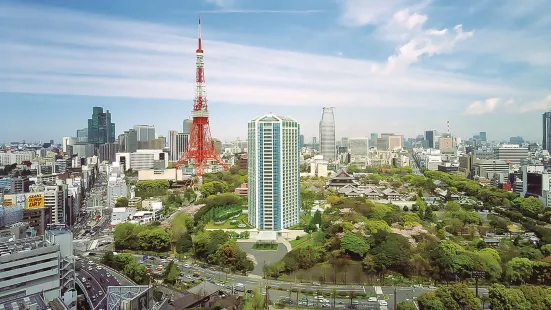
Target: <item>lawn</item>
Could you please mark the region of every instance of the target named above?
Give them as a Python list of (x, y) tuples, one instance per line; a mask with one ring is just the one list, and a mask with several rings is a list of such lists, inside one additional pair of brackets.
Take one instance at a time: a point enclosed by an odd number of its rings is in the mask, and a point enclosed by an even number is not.
[(293, 249), (297, 248), (301, 248), (309, 246), (315, 246), (315, 243), (313, 239), (310, 235), (304, 235), (306, 236), (302, 236), (299, 240), (291, 240), (289, 241)]
[(509, 231), (512, 233), (517, 233), (524, 232), (524, 230), (521, 225), (513, 223), (507, 226)]
[(275, 251), (278, 249), (278, 244), (254, 244), (252, 248), (254, 250)]
[[(239, 217), (225, 221), (221, 224), (217, 224), (212, 221), (211, 221), (207, 224), (206, 224), (205, 228), (210, 229), (250, 229), (253, 227), (248, 224), (247, 214), (241, 214)], [(246, 226), (247, 227), (240, 228), (236, 227), (240, 224), (245, 224)], [(233, 224), (231, 223), (233, 220), (237, 220), (237, 223)]]

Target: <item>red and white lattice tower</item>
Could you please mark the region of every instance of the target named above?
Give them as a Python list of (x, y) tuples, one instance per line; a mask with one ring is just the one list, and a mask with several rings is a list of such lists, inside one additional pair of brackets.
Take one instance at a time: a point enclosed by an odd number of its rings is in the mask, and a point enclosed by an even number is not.
[(204, 70), (203, 51), (202, 47), (200, 17), (198, 23), (198, 47), (196, 51), (196, 84), (193, 109), (191, 113), (192, 119), (192, 128), (187, 149), (174, 167), (177, 169), (184, 163), (194, 166), (196, 175), (202, 176), (209, 159), (215, 160), (228, 171), (230, 167), (224, 163), (220, 156), (216, 153), (213, 138), (212, 140), (209, 123), (209, 114), (207, 105), (206, 86), (204, 76)]

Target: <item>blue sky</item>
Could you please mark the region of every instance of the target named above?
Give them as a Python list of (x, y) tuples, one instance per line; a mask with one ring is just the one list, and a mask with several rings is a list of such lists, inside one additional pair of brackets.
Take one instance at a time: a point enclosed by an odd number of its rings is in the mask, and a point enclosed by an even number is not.
[(111, 111), (119, 133), (137, 124), (153, 124), (161, 136), (170, 129), (180, 130), (192, 107), (197, 26), (197, 14), (201, 14), (205, 56), (205, 71), (213, 136), (225, 140), (246, 137), (246, 122), (258, 115), (271, 112), (291, 116), (300, 122), (306, 139), (316, 136), (323, 106), (336, 107), (337, 136), (365, 136), (372, 132), (394, 132), (411, 137), (427, 129), (446, 130), (446, 121), (450, 120), (452, 133), (466, 138), (479, 131), (487, 131), (489, 139), (504, 139), (516, 135), (541, 140), (541, 113), (551, 108), (551, 1), (543, 0), (489, 0), (187, 0), (158, 0), (77, 1), (61, 0), (0, 0), (0, 100), (3, 118), (0, 141), (58, 139), (76, 134), (77, 129), (85, 127), (93, 106), (101, 106)]

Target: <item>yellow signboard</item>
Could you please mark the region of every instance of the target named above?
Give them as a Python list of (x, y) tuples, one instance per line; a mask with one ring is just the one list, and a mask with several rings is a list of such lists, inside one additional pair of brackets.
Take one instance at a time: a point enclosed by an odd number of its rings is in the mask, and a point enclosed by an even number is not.
[(32, 209), (43, 208), (44, 206), (44, 194), (42, 193), (31, 193), (27, 195), (26, 204), (26, 209)]
[(14, 195), (5, 195), (4, 197), (4, 201), (3, 203), (4, 207), (15, 207), (16, 205), (16, 196)]

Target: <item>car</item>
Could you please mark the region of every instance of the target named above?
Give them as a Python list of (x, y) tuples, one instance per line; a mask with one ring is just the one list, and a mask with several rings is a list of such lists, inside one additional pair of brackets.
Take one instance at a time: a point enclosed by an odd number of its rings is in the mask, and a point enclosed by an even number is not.
[(367, 301), (370, 302), (377, 302), (377, 298), (375, 297), (369, 297)]
[(100, 296), (102, 296), (103, 295), (103, 291), (99, 291), (98, 294)]
[(189, 268), (192, 267), (188, 264), (184, 264), (183, 267), (185, 268)]
[(312, 282), (312, 285), (315, 286), (320, 286), (322, 285), (318, 282)]
[(387, 301), (383, 300), (378, 300), (379, 307), (380, 306), (386, 306), (388, 305)]

